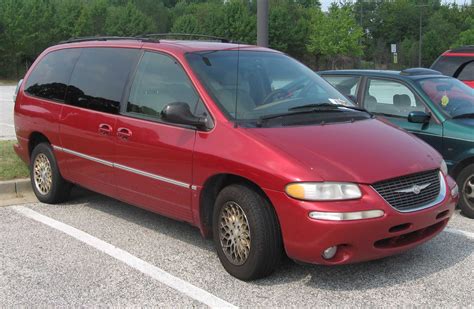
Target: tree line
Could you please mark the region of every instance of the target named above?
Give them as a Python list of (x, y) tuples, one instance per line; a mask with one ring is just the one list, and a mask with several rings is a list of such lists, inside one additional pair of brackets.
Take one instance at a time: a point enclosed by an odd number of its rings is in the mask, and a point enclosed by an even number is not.
[[(399, 68), (417, 66), (418, 58), (420, 23), (421, 18), (422, 48), (421, 66), (429, 66), (440, 53), (455, 46), (474, 44), (474, 10), (472, 5), (443, 4), (440, 0), (375, 0), (339, 1), (332, 4), (327, 12), (322, 11), (318, 0), (270, 0), (269, 23), (269, 47), (283, 51), (316, 69), (352, 67), (359, 68)], [(173, 32), (221, 36), (237, 42), (256, 44), (256, 26), (257, 0), (39, 0), (0, 0), (0, 78), (19, 78), (42, 50), (60, 41), (75, 37), (110, 35), (115, 36), (135, 36), (147, 33)], [(398, 63), (394, 64), (389, 44), (397, 44)]]

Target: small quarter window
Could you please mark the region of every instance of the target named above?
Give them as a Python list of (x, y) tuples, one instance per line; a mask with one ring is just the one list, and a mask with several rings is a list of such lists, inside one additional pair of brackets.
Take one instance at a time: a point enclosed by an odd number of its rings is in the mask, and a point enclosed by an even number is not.
[(65, 97), (67, 85), (73, 69), (76, 62), (80, 54), (80, 49), (65, 49), (63, 50), (53, 51), (44, 56), (32, 71), (25, 85), (25, 92), (33, 96), (63, 102)]

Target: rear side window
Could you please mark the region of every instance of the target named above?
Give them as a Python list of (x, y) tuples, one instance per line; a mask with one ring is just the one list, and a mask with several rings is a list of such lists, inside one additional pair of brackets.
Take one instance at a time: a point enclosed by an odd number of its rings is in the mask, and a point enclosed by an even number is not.
[(111, 48), (84, 48), (74, 69), (67, 92), (66, 103), (75, 106), (115, 114), (119, 112), (120, 103), (123, 91), (128, 79), (131, 70), (136, 63), (140, 51), (135, 49)]
[(199, 98), (194, 89), (188, 77), (180, 65), (172, 58), (162, 54), (150, 52), (145, 52), (138, 66), (137, 70), (130, 92), (127, 108), (127, 112), (153, 118), (160, 118), (161, 112), (166, 105), (171, 103), (180, 102), (187, 103), (191, 111), (195, 111)]
[(465, 65), (462, 69), (462, 70), (457, 77), (459, 80), (464, 81), (473, 81), (474, 79), (474, 60)]
[(52, 100), (62, 102), (64, 101), (67, 86), (73, 69), (76, 62), (80, 54), (80, 49), (65, 49), (63, 50), (53, 51), (42, 58), (40, 62), (35, 67), (29, 77), (25, 85), (25, 92), (33, 96)]
[(468, 57), (454, 56), (440, 56), (430, 68), (439, 71), (444, 75), (456, 77), (457, 76), (454, 76), (456, 72), (464, 63), (468, 62), (473, 59)]
[(335, 76), (323, 75), (323, 78), (326, 80), (340, 92), (345, 95), (348, 95), (357, 96), (357, 89), (359, 81), (360, 78), (355, 76)]

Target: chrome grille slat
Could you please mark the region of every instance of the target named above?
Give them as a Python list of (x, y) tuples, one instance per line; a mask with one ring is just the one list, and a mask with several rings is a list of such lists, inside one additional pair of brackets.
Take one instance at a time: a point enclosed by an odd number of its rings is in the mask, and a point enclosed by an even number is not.
[[(438, 169), (425, 172), (404, 176), (378, 182), (372, 185), (372, 186), (378, 193), (381, 196), (394, 208), (400, 211), (405, 211), (403, 212), (419, 209), (425, 205), (427, 205), (436, 200), (440, 193), (440, 178)], [(396, 191), (410, 188), (416, 185), (420, 186), (429, 183), (431, 184), (429, 186), (421, 190), (419, 194), (416, 194), (412, 192), (396, 192)]]

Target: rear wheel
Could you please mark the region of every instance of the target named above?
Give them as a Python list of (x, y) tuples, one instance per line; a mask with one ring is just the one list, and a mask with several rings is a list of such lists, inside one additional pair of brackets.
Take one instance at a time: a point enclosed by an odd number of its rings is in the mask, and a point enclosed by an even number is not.
[(474, 164), (471, 164), (463, 169), (460, 173), (457, 178), (457, 182), (460, 189), (460, 197), (459, 206), (463, 214), (470, 218), (474, 218)]
[(224, 188), (218, 195), (214, 208), (213, 219), (213, 238), (219, 258), (225, 269), (236, 278), (243, 280), (254, 280), (269, 275), (276, 269), (280, 262), (282, 250), (281, 234), (276, 216), (272, 207), (266, 198), (249, 186), (242, 184), (235, 184)]
[(55, 157), (51, 147), (48, 143), (40, 143), (34, 148), (31, 156), (30, 169), (30, 175), (32, 187), (35, 194), (40, 202), (53, 204), (65, 201), (69, 196), (71, 184), (63, 179), (59, 171)]

